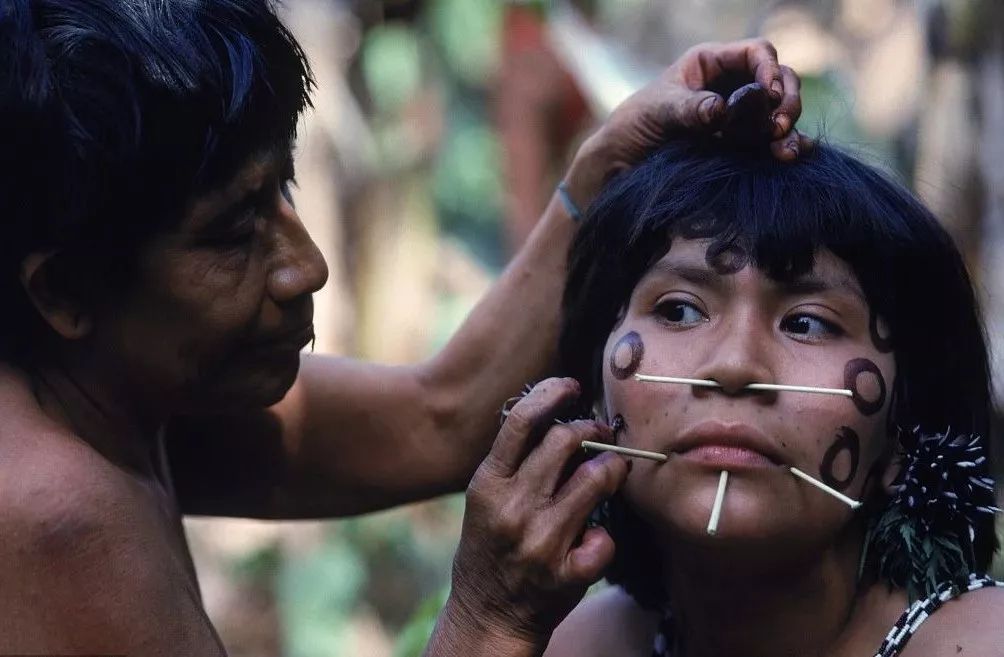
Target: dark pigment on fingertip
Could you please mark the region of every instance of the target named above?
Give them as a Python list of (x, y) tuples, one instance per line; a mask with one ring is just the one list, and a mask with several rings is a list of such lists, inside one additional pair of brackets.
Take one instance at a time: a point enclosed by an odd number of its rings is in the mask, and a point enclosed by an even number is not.
[(610, 355), (609, 366), (612, 374), (619, 380), (624, 380), (636, 373), (644, 355), (644, 345), (638, 332), (632, 331), (622, 337), (615, 345)]
[[(857, 358), (850, 361), (845, 365), (844, 376), (844, 387), (852, 391), (852, 400), (860, 412), (865, 415), (873, 415), (883, 407), (886, 396), (886, 385), (880, 369), (874, 362), (866, 358)], [(877, 397), (873, 399), (866, 399), (859, 390), (858, 386), (860, 377), (865, 374), (870, 374), (874, 376), (879, 389)]]
[[(837, 438), (826, 451), (820, 464), (820, 473), (822, 481), (833, 488), (842, 491), (848, 487), (855, 477), (859, 463), (860, 453), (860, 440), (855, 431), (848, 427), (842, 425), (837, 432)], [(835, 470), (836, 460), (843, 452), (847, 452), (850, 460), (847, 476), (842, 479), (837, 477)]]
[(622, 415), (618, 414), (614, 416), (614, 417), (611, 423), (611, 429), (615, 437), (622, 431), (623, 431), (626, 425), (625, 421)]

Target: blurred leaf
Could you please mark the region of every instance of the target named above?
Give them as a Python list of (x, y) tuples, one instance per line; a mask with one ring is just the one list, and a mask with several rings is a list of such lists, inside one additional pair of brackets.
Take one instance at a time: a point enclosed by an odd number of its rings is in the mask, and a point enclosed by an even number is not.
[(439, 207), (442, 226), (448, 232), (460, 238), (474, 254), (486, 264), (496, 268), (501, 262), (499, 227), (501, 199), (500, 146), (483, 113), (479, 114), (457, 102), (451, 108), (451, 127), (437, 161), (433, 180), (435, 198)]
[(414, 31), (405, 25), (397, 24), (375, 26), (366, 35), (362, 48), (361, 65), (364, 80), (378, 113), (395, 114), (419, 89), (422, 81), (421, 62), (421, 47), (418, 37)]
[(434, 0), (429, 9), (429, 14), (433, 33), (442, 51), (446, 63), (465, 83), (483, 87), (497, 66), (499, 59), (502, 14), (505, 3), (495, 0)]
[(329, 657), (343, 652), (347, 620), (366, 577), (363, 561), (344, 541), (337, 538), (328, 542), (315, 552), (296, 559), (286, 559), (279, 574), (278, 590), (279, 606), (285, 632), (285, 652), (290, 657)]
[(420, 657), (433, 631), (439, 614), (447, 598), (449, 591), (448, 586), (432, 594), (423, 601), (400, 633), (394, 652), (394, 657)]

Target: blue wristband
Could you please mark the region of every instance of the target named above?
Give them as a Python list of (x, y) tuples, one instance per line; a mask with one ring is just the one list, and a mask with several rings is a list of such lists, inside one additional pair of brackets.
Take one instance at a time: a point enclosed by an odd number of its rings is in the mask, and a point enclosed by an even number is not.
[(581, 222), (583, 218), (583, 214), (569, 195), (566, 182), (563, 179), (557, 186), (557, 191), (560, 199), (566, 211), (574, 221)]

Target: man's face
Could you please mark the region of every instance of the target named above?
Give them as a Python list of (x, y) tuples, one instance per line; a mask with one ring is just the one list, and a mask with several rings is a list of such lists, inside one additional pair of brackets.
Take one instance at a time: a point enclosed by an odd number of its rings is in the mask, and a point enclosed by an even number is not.
[[(731, 472), (719, 527), (719, 539), (772, 549), (798, 541), (832, 541), (853, 515), (846, 506), (794, 477), (786, 466), (796, 467), (852, 497), (863, 499), (880, 481), (887, 447), (886, 422), (896, 363), (850, 267), (829, 252), (818, 252), (813, 270), (790, 282), (774, 282), (751, 264), (740, 249), (709, 258), (707, 240), (679, 240), (636, 286), (621, 323), (610, 334), (604, 357), (605, 407), (611, 419), (620, 414), (626, 424), (617, 441), (627, 446), (671, 454), (667, 463), (638, 462), (623, 491), (631, 504), (659, 533), (708, 542), (706, 529), (722, 469)], [(854, 397), (788, 392), (750, 392), (743, 386), (756, 382), (852, 389)], [(636, 381), (634, 373), (715, 380), (725, 387), (713, 388)]]
[(281, 399), (296, 378), (300, 350), (313, 339), (312, 293), (322, 287), (327, 277), (326, 265), (291, 204), (288, 188), (292, 175), (291, 155), (287, 150), (254, 157), (225, 185), (196, 199), (176, 229), (157, 237), (141, 252), (136, 280), (128, 282), (127, 296), (95, 319), (94, 342), (102, 352), (112, 354), (125, 383), (147, 395), (165, 396), (160, 400), (178, 410), (211, 410), (268, 405)]

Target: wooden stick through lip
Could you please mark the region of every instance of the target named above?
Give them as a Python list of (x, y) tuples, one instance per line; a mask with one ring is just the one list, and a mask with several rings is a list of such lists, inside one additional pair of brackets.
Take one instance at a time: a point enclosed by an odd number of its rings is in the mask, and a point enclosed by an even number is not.
[(663, 462), (669, 459), (667, 455), (660, 453), (641, 450), (591, 441), (582, 441), (581, 445), (585, 450), (608, 451), (613, 452), (627, 456), (642, 458)]
[(795, 467), (790, 465), (789, 469), (793, 474), (823, 491), (835, 497), (849, 506), (853, 509), (857, 509), (861, 507), (862, 503), (847, 496), (827, 485), (819, 481)]
[[(806, 393), (825, 394), (853, 397), (853, 391), (846, 389), (762, 383), (752, 383), (743, 388), (753, 390), (802, 392)], [(633, 377), (639, 381), (647, 382), (670, 383), (707, 387), (721, 387), (721, 383), (711, 380), (637, 374)]]
[(712, 536), (717, 535), (719, 520), (729, 473), (727, 470), (721, 470), (720, 479), (713, 507), (707, 528), (707, 533)]

